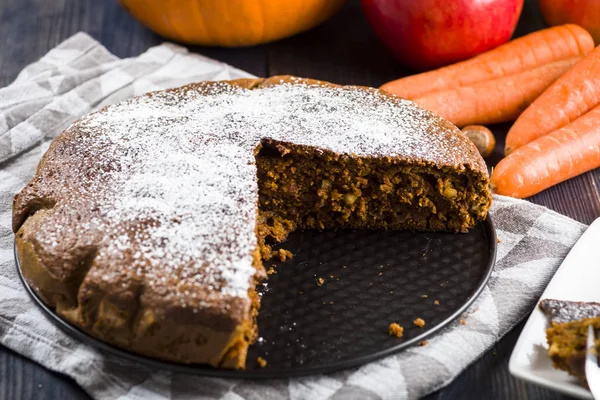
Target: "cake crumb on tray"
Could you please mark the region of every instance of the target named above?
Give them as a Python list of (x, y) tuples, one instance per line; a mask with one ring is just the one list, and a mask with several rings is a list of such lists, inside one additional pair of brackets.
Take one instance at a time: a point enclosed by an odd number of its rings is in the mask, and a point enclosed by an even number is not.
[(414, 325), (420, 328), (424, 327), (425, 326), (425, 322), (422, 318), (418, 318), (413, 321), (413, 323)]
[(389, 325), (388, 332), (390, 336), (394, 336), (399, 338), (403, 336), (403, 334), (404, 328), (400, 325), (397, 323), (392, 323)]

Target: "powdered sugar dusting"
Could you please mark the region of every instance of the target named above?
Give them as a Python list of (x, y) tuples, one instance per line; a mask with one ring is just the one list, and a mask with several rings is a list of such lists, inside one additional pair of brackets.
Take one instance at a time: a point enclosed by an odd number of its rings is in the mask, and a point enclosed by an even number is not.
[(118, 261), (127, 257), (127, 267), (155, 284), (171, 282), (181, 296), (183, 305), (190, 288), (198, 285), (210, 291), (209, 297), (229, 296), (246, 298), (254, 273), (252, 254), (257, 245), (255, 233), (258, 192), (254, 151), (263, 138), (313, 146), (339, 153), (363, 156), (401, 156), (458, 166), (473, 155), (468, 140), (459, 134), (444, 136), (444, 143), (433, 132), (441, 120), (410, 102), (401, 100), (393, 102), (377, 91), (359, 91), (346, 88), (318, 87), (300, 83), (275, 85), (254, 91), (219, 83), (209, 85), (155, 93), (111, 106), (76, 122), (69, 130), (78, 134), (70, 144), (74, 151), (93, 155), (94, 173), (81, 174), (74, 179), (98, 207), (106, 235), (99, 256)]

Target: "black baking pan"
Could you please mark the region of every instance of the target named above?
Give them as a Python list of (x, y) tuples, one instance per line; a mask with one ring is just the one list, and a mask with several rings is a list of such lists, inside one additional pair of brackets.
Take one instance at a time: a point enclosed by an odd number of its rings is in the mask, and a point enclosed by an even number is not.
[[(262, 298), (258, 320), (259, 340), (249, 349), (246, 370), (225, 370), (202, 365), (184, 365), (141, 356), (97, 340), (67, 322), (47, 307), (23, 279), (15, 250), (16, 264), (25, 287), (34, 301), (54, 324), (72, 336), (101, 350), (154, 368), (206, 376), (241, 378), (276, 378), (326, 373), (367, 363), (417, 345), (426, 338), (457, 320), (480, 294), (490, 277), (495, 261), (497, 240), (490, 216), (466, 234), (399, 231), (365, 231), (341, 230), (317, 232), (313, 231), (295, 231), (286, 242), (275, 247), (291, 250), (295, 257), (285, 262), (266, 262), (265, 267), (272, 272), (267, 282), (258, 288)], [(388, 327), (393, 321), (404, 327), (403, 338), (390, 337)], [(418, 317), (426, 322), (422, 329), (412, 323)], [(266, 367), (260, 368), (256, 361), (259, 356), (267, 361)]]

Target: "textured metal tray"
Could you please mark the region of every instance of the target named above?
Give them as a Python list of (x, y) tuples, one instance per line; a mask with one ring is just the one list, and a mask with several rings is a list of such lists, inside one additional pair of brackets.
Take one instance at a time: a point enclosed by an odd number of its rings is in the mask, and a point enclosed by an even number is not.
[[(46, 313), (52, 322), (71, 335), (104, 351), (157, 368), (208, 376), (247, 378), (270, 378), (295, 376), (329, 372), (366, 363), (413, 346), (457, 319), (478, 296), (491, 275), (496, 255), (496, 237), (490, 217), (466, 234), (412, 232), (406, 231), (308, 231), (292, 233), (288, 241), (278, 246), (293, 251), (293, 259), (284, 263), (266, 262), (266, 268), (275, 270), (265, 285), (261, 285), (262, 303), (258, 321), (260, 338), (249, 350), (246, 370), (241, 371), (217, 369), (202, 365), (184, 365), (152, 359), (123, 350), (94, 339), (65, 321), (47, 307), (23, 279), (15, 250), (17, 267), (24, 285), (33, 299)], [(390, 337), (387, 332), (390, 322), (396, 322), (404, 326), (404, 336), (400, 338)], [(412, 325), (415, 318), (423, 318), (426, 323), (422, 329)], [(266, 368), (259, 368), (255, 361), (259, 356), (268, 361)]]

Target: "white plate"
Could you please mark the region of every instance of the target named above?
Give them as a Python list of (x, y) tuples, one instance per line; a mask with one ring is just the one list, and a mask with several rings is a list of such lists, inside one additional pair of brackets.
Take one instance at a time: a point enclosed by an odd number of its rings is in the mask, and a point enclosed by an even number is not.
[[(536, 305), (519, 338), (512, 353), (509, 364), (509, 370), (511, 374), (521, 379), (573, 396), (586, 399), (593, 399), (589, 390), (579, 383), (577, 379), (569, 375), (564, 371), (553, 368), (552, 363), (547, 354), (548, 347), (545, 332), (548, 325), (548, 319)], [(568, 254), (539, 300), (548, 298), (562, 300), (600, 302), (600, 291), (597, 286), (600, 281), (600, 217), (591, 224)]]

